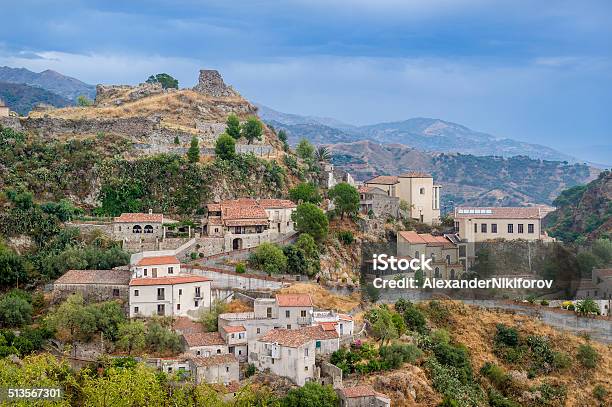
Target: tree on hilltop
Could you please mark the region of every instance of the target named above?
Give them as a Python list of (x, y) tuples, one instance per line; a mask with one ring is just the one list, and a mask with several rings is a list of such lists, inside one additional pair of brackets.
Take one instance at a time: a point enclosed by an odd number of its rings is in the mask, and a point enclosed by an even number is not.
[(348, 183), (343, 182), (336, 185), (329, 192), (329, 197), (332, 199), (337, 210), (341, 215), (341, 219), (343, 219), (345, 214), (351, 215), (358, 212), (360, 199), (357, 189)]
[(247, 121), (242, 127), (242, 134), (248, 142), (248, 144), (251, 144), (253, 140), (261, 140), (263, 132), (263, 126), (261, 122), (255, 117), (250, 117)]
[(226, 133), (230, 136), (235, 139), (239, 139), (240, 137), (241, 128), (240, 123), (238, 117), (234, 114), (230, 114), (227, 119), (226, 122), (227, 127), (226, 129)]
[(234, 138), (227, 134), (223, 133), (219, 137), (216, 142), (215, 149), (215, 153), (218, 158), (225, 160), (229, 160), (235, 157), (235, 142)]
[(165, 89), (171, 88), (178, 89), (178, 84), (179, 84), (178, 80), (174, 78), (170, 75), (165, 73), (159, 73), (161, 74), (151, 75), (146, 81), (146, 83), (157, 83), (161, 84), (162, 88)]

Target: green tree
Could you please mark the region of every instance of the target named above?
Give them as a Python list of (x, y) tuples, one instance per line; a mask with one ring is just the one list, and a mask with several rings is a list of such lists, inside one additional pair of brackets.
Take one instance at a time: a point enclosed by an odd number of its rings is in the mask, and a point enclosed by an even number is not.
[(292, 219), (295, 224), (296, 230), (302, 233), (307, 233), (311, 236), (318, 242), (322, 242), (327, 237), (329, 225), (329, 222), (324, 212), (317, 206), (311, 203), (301, 203), (292, 214)]
[(118, 347), (128, 352), (128, 355), (131, 355), (133, 351), (138, 352), (144, 349), (145, 345), (145, 324), (141, 321), (128, 321), (119, 325), (118, 330), (118, 337), (119, 339), (117, 343)]
[(31, 322), (33, 308), (31, 304), (27, 299), (13, 291), (6, 294), (0, 298), (0, 326), (9, 327), (19, 327)]
[(179, 145), (180, 144), (180, 140), (178, 136), (175, 136), (174, 139), (174, 141), (173, 141), (175, 145)]
[(151, 75), (146, 81), (146, 83), (160, 83), (163, 89), (167, 89), (171, 88), (178, 89), (179, 81), (174, 78), (170, 75), (165, 73), (160, 73), (155, 75)]
[(308, 382), (302, 387), (291, 389), (282, 400), (282, 406), (293, 407), (336, 407), (339, 403), (339, 397), (330, 385), (325, 385), (325, 386), (315, 382)]
[(576, 305), (576, 311), (580, 314), (584, 315), (593, 314), (599, 314), (600, 310), (597, 304), (594, 300), (590, 298), (585, 299), (577, 302)]
[(360, 199), (359, 194), (356, 188), (347, 183), (343, 182), (336, 185), (329, 191), (329, 196), (333, 201), (337, 211), (341, 213), (341, 219), (343, 219), (345, 214), (351, 215), (358, 212)]
[(4, 246), (0, 243), (0, 287), (18, 286), (20, 283), (23, 284), (27, 282), (28, 275), (27, 270), (27, 265), (23, 258)]
[(232, 160), (235, 156), (235, 139), (229, 135), (224, 133), (219, 136), (216, 142), (215, 149), (215, 153), (218, 158), (224, 160)]
[(257, 118), (252, 116), (247, 121), (242, 127), (242, 134), (250, 145), (254, 140), (260, 140), (262, 136), (263, 132), (263, 126), (261, 122)]
[(87, 107), (92, 105), (93, 103), (91, 99), (84, 95), (79, 95), (77, 98), (77, 105), (81, 107)]
[(227, 303), (221, 300), (218, 299), (214, 300), (209, 309), (202, 312), (200, 316), (199, 321), (204, 327), (207, 332), (214, 332), (218, 330), (218, 316), (223, 313), (227, 312)]
[(320, 146), (316, 149), (315, 156), (316, 160), (320, 162), (328, 162), (331, 158), (331, 154), (326, 146)]
[(305, 253), (294, 245), (288, 245), (283, 247), (283, 253), (287, 260), (287, 272), (293, 274), (307, 274), (307, 266)]
[(281, 142), (283, 143), (283, 147), (284, 151), (288, 151), (289, 149), (288, 139), (287, 135), (285, 131), (281, 129), (278, 133), (278, 137)]
[(393, 339), (398, 338), (400, 334), (398, 328), (406, 330), (404, 324), (399, 325), (399, 320), (393, 317), (393, 313), (389, 308), (382, 304), (380, 307), (370, 311), (367, 316), (368, 321), (372, 323), (371, 330), (373, 337), (381, 341), (381, 347), (384, 347), (386, 342), (387, 344)]
[(305, 259), (305, 271), (307, 275), (311, 277), (317, 274), (320, 270), (320, 256), (319, 249), (313, 237), (307, 233), (302, 233), (298, 238), (297, 242), (295, 243), (295, 247), (304, 253)]
[(289, 196), (291, 200), (297, 204), (306, 203), (319, 204), (322, 199), (318, 189), (314, 183), (308, 182), (303, 182), (289, 190)]
[(281, 248), (274, 244), (266, 242), (258, 246), (251, 256), (249, 261), (253, 266), (262, 270), (271, 275), (285, 272), (287, 268), (287, 260)]
[(240, 123), (238, 118), (235, 114), (231, 113), (228, 117), (226, 121), (226, 133), (234, 139), (236, 139), (236, 140), (240, 138), (241, 128)]
[(73, 294), (65, 301), (53, 312), (48, 315), (46, 320), (49, 327), (56, 331), (63, 337), (70, 341), (81, 340), (89, 340), (97, 330), (97, 326), (96, 315), (91, 312), (90, 308), (85, 306), (83, 298), (81, 294)]
[(189, 162), (194, 163), (195, 163), (199, 162), (200, 156), (200, 150), (198, 141), (197, 137), (193, 136), (191, 140), (190, 148), (188, 150), (187, 155)]
[(313, 161), (315, 157), (315, 148), (306, 138), (302, 138), (298, 144), (296, 151), (297, 155), (301, 158), (306, 161)]
[(159, 321), (154, 319), (150, 321), (147, 326), (147, 331), (145, 337), (146, 346), (151, 350), (155, 352), (165, 352), (176, 353), (180, 351), (182, 347), (180, 337), (177, 333), (171, 331), (167, 328)]

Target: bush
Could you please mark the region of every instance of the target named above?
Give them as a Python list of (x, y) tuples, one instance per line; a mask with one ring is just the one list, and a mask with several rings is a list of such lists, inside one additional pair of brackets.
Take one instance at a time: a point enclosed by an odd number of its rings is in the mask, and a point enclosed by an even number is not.
[(553, 369), (556, 370), (564, 370), (569, 368), (572, 364), (572, 360), (570, 356), (566, 353), (564, 352), (553, 352)]
[(191, 254), (190, 252), (190, 257), (192, 260), (196, 260), (197, 258), (198, 257), (196, 252), (192, 252)]
[(244, 263), (237, 263), (235, 267), (235, 272), (241, 274), (246, 272), (246, 267)]
[(215, 153), (216, 157), (222, 160), (230, 160), (234, 158), (236, 154), (235, 147), (235, 139), (228, 135), (224, 133), (219, 136), (216, 142), (215, 147)]
[(494, 386), (499, 389), (505, 387), (510, 379), (510, 377), (505, 373), (503, 369), (495, 364), (490, 362), (486, 362), (480, 370), (481, 374), (489, 379)]
[(433, 348), (437, 361), (443, 365), (452, 367), (456, 369), (456, 377), (464, 384), (471, 382), (473, 373), (468, 351), (463, 345), (455, 345), (440, 343)]
[(19, 327), (24, 325), (30, 323), (32, 315), (33, 308), (30, 302), (31, 298), (28, 294), (26, 298), (15, 290), (4, 295), (0, 299), (0, 326), (15, 327)]
[(609, 393), (603, 385), (599, 384), (597, 384), (593, 389), (593, 396), (598, 400), (603, 402), (605, 399), (608, 393)]
[(585, 367), (591, 369), (595, 368), (598, 365), (600, 357), (597, 351), (591, 346), (587, 344), (582, 344), (584, 345), (580, 345), (577, 354), (577, 358), (580, 363)]
[(439, 301), (433, 300), (429, 302), (426, 311), (430, 319), (434, 322), (439, 325), (445, 325), (449, 320), (451, 314), (448, 308)]
[(504, 324), (497, 324), (496, 326), (497, 332), (495, 336), (495, 343), (499, 345), (503, 345), (511, 347), (516, 347), (519, 343), (519, 336), (518, 331), (514, 328), (505, 326)]
[(541, 300), (540, 305), (545, 306), (549, 306), (549, 302), (548, 301), (544, 299), (545, 300)]
[(490, 407), (521, 407), (519, 403), (516, 402), (505, 397), (501, 394), (495, 390), (491, 389), (488, 394), (488, 399)]
[(337, 237), (339, 241), (346, 245), (351, 245), (354, 241), (354, 236), (352, 232), (347, 230), (343, 230), (345, 231), (341, 231), (337, 232)]
[(250, 363), (249, 363), (245, 371), (245, 375), (247, 378), (253, 376), (256, 372), (256, 368), (254, 364)]
[(266, 242), (257, 247), (257, 248), (250, 256), (249, 262), (253, 267), (264, 271), (270, 275), (273, 274), (284, 273), (287, 268), (287, 259), (281, 248), (271, 243)]
[(407, 307), (403, 314), (404, 319), (408, 328), (414, 331), (421, 333), (427, 332), (427, 326), (426, 319), (423, 313), (417, 308), (414, 305)]

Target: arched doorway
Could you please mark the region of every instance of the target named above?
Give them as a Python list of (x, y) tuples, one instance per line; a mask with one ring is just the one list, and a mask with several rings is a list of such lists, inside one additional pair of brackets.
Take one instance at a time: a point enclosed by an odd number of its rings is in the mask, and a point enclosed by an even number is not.
[(144, 228), (144, 233), (147, 234), (152, 234), (153, 232), (153, 227), (150, 225), (145, 225)]
[(235, 238), (233, 241), (232, 246), (233, 250), (238, 250), (242, 249), (242, 247), (243, 243), (241, 238)]

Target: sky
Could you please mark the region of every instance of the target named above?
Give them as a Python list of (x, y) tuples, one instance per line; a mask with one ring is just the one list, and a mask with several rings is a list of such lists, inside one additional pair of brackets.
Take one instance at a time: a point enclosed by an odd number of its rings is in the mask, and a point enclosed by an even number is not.
[(331, 117), (356, 125), (403, 120), (413, 117), (431, 117), (455, 122), (498, 136), (547, 145), (569, 154), (600, 163), (612, 163), (612, 1), (606, 0), (531, 0), (360, 0), (140, 1), (0, 1), (3, 17), (0, 26), (0, 64), (39, 71), (51, 69), (89, 83), (134, 84), (144, 81), (151, 73), (166, 72), (176, 77), (183, 88), (195, 85), (199, 68), (219, 69), (225, 80), (249, 99), (283, 112)]

